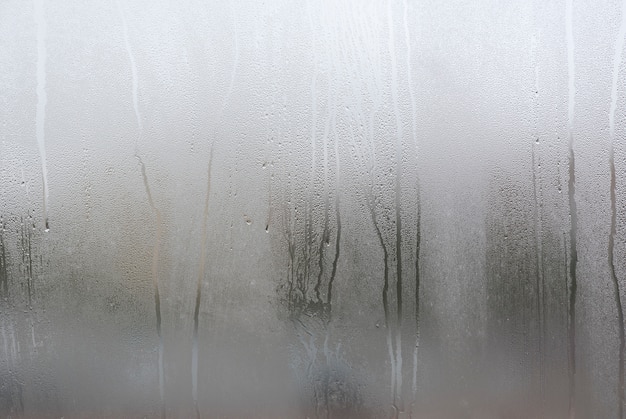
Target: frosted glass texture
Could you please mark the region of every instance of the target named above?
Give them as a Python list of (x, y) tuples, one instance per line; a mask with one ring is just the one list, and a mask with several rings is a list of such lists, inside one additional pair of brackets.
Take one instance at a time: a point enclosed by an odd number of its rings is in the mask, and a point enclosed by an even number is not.
[(0, 416), (4, 418), (162, 417), (243, 418), (624, 418), (626, 345), (623, 310), (626, 286), (626, 2), (586, 0), (542, 1), (380, 1), (376, 0), (158, 1), (3, 0), (0, 4)]

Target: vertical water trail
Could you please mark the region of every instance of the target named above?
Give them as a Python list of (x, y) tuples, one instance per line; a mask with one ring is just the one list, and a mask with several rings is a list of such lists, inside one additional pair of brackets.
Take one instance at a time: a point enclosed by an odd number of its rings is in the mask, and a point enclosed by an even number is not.
[(373, 179), (372, 182), (369, 193), (366, 200), (369, 209), (372, 222), (374, 226), (377, 237), (383, 251), (383, 256), (384, 268), (383, 281), (382, 298), (387, 336), (387, 343), (390, 360), (391, 370), (391, 393), (394, 404), (395, 403), (396, 397), (396, 366), (391, 329), (389, 305), (389, 298), (388, 294), (389, 290), (389, 266), (388, 262), (389, 256), (387, 247), (382, 236), (382, 233), (378, 224), (375, 211), (375, 202), (373, 190)]
[(240, 50), (238, 37), (237, 35), (238, 29), (236, 15), (233, 9), (233, 25), (234, 53), (233, 66), (232, 70), (228, 89), (227, 93), (224, 98), (222, 106), (218, 120), (220, 121), (224, 114), (226, 107), (230, 101), (230, 98), (234, 89), (235, 79), (236, 79), (239, 63)]
[(624, 317), (619, 282), (617, 278), (614, 260), (614, 245), (616, 233), (616, 219), (617, 215), (616, 202), (616, 178), (614, 152), (615, 144), (615, 117), (617, 105), (618, 93), (619, 70), (622, 60), (622, 53), (624, 46), (626, 35), (626, 0), (622, 4), (622, 19), (615, 47), (612, 78), (611, 102), (609, 114), (609, 122), (610, 144), (609, 150), (610, 184), (611, 218), (611, 225), (608, 243), (608, 262), (610, 269), (611, 278), (614, 289), (615, 300), (618, 317), (619, 354), (618, 379), (618, 406), (619, 418), (623, 419), (625, 382), (624, 371), (624, 366), (626, 346), (626, 342), (624, 326)]
[[(413, 402), (416, 402), (417, 390), (418, 354), (420, 342), (420, 261), (421, 235), (421, 189), (419, 171), (419, 163), (417, 169), (416, 184), (417, 193), (416, 202), (417, 210), (416, 217), (416, 238), (415, 261), (415, 296), (415, 344), (413, 356), (413, 378), (412, 382)], [(411, 108), (411, 112), (412, 134), (416, 150), (416, 160), (419, 162), (419, 144), (417, 136), (416, 107), (416, 101), (412, 81), (411, 50), (410, 34), (408, 22), (408, 8), (407, 1), (404, 0), (404, 24), (405, 40), (407, 49), (406, 60), (408, 86)]]
[[(369, 146), (367, 149), (367, 157), (361, 153), (358, 144), (351, 138), (354, 151), (362, 161), (369, 177), (369, 190), (366, 195), (366, 204), (369, 210), (371, 219), (379, 242), (383, 252), (383, 259), (384, 265), (383, 278), (382, 299), (384, 314), (387, 345), (391, 371), (390, 376), (390, 384), (392, 402), (395, 403), (396, 397), (396, 366), (391, 327), (389, 304), (389, 253), (377, 220), (376, 213), (376, 201), (374, 191), (374, 187), (376, 184), (376, 179), (373, 173), (375, 166), (375, 157), (376, 153), (374, 132), (375, 120), (375, 111), (371, 110), (369, 114), (368, 129)], [(355, 94), (360, 93), (356, 90)]]
[[(315, 45), (315, 38), (312, 38), (312, 59), (313, 63), (312, 70), (311, 95), (311, 161), (309, 187), (308, 191), (305, 223), (305, 247), (312, 243), (313, 238), (312, 236), (313, 218), (311, 206), (312, 206), (315, 186), (316, 158), (316, 146), (317, 139), (316, 137), (317, 129), (317, 55)], [(311, 33), (315, 33), (314, 28), (312, 12), (309, 2), (307, 2), (309, 21), (311, 28)], [(308, 249), (306, 249), (307, 255), (309, 254)], [(308, 260), (306, 266), (308, 270)]]
[(3, 294), (5, 298), (8, 298), (8, 274), (6, 252), (6, 248), (4, 239), (5, 229), (4, 219), (0, 215), (0, 289), (3, 290)]
[[(288, 306), (289, 310), (292, 314), (295, 309), (294, 294), (294, 287), (296, 279), (295, 254), (295, 241), (294, 236), (292, 232), (291, 219), (289, 218), (289, 225), (286, 229), (285, 234), (288, 245), (289, 260), (288, 273)], [(285, 209), (283, 212), (284, 223), (286, 226), (288, 217), (285, 217), (289, 210)]]
[(328, 307), (328, 319), (330, 322), (330, 316), (332, 313), (332, 290), (337, 271), (338, 262), (340, 255), (341, 228), (340, 205), (340, 165), (338, 143), (339, 136), (337, 134), (335, 128), (334, 143), (335, 149), (336, 175), (335, 207), (336, 225), (335, 250), (335, 255), (333, 261), (331, 274), (328, 285), (327, 299)]
[(201, 241), (201, 252), (198, 273), (194, 314), (193, 318), (194, 322), (192, 346), (192, 394), (196, 416), (200, 417), (198, 402), (198, 337), (199, 313), (201, 302), (202, 281), (205, 276), (207, 250), (208, 214), (211, 180), (211, 170), (213, 154), (213, 148), (211, 148), (209, 158), (207, 173), (207, 181), (206, 194), (203, 212), (203, 219)]
[(330, 115), (332, 102), (331, 99), (332, 92), (331, 87), (331, 82), (328, 85), (328, 114), (325, 125), (323, 137), (323, 148), (324, 170), (324, 224), (323, 231), (318, 250), (319, 255), (318, 272), (318, 276), (315, 291), (317, 301), (320, 301), (320, 289), (323, 275), (324, 275), (323, 263), (324, 257), (324, 252), (326, 245), (329, 241), (329, 232), (330, 204), (328, 182), (328, 137), (330, 134), (330, 125), (331, 119), (335, 119)]
[(45, 127), (47, 96), (46, 87), (46, 63), (47, 55), (46, 44), (47, 28), (45, 16), (44, 0), (34, 0), (34, 18), (36, 23), (37, 33), (37, 57), (36, 76), (37, 80), (36, 93), (37, 97), (36, 118), (36, 135), (40, 156), (42, 170), (43, 184), (43, 211), (45, 230), (49, 231), (48, 204), (49, 198), (46, 149), (45, 142)]
[(421, 329), (420, 328), (420, 261), (421, 239), (421, 208), (419, 198), (419, 184), (418, 186), (418, 196), (416, 220), (416, 231), (415, 270), (415, 318), (415, 344), (413, 358), (413, 382), (412, 386), (413, 394), (413, 402), (417, 402), (417, 394), (418, 386), (417, 382), (418, 362)]
[[(533, 102), (534, 121), (533, 134), (535, 138), (531, 146), (532, 162), (532, 176), (535, 226), (535, 255), (536, 259), (535, 268), (535, 282), (537, 319), (539, 368), (540, 393), (543, 398), (544, 392), (545, 378), (544, 374), (545, 362), (545, 333), (546, 329), (544, 309), (545, 307), (545, 283), (543, 275), (544, 270), (543, 266), (542, 231), (542, 199), (541, 192), (537, 193), (540, 187), (541, 179), (540, 171), (541, 165), (540, 156), (536, 156), (536, 150), (539, 145), (538, 120), (539, 116), (538, 106), (539, 100), (539, 69), (536, 58), (537, 42), (536, 36), (534, 34), (531, 41), (531, 53), (534, 66), (535, 79), (534, 83)], [(539, 170), (539, 180), (536, 178)]]
[(159, 341), (158, 354), (159, 386), (161, 405), (161, 417), (165, 418), (164, 380), (164, 372), (163, 355), (164, 347), (161, 329), (161, 316), (158, 267), (159, 261), (160, 246), (162, 235), (162, 216), (160, 210), (155, 206), (149, 185), (144, 162), (139, 155), (135, 155), (140, 164), (143, 181), (150, 207), (155, 212), (156, 218), (156, 235), (153, 250), (152, 272), (156, 318), (156, 328)]
[[(325, 415), (326, 419), (331, 419), (332, 414), (330, 404), (331, 399), (330, 394), (332, 386), (331, 381), (331, 374), (326, 372), (323, 386), (324, 390), (324, 395)], [(327, 368), (332, 368), (331, 356), (328, 345), (329, 337), (328, 329), (327, 328), (323, 346), (323, 352), (325, 359)]]
[(272, 221), (272, 187), (273, 173), (270, 173), (268, 177), (268, 212), (267, 219), (265, 227), (265, 233), (269, 233), (270, 224)]
[(118, 0), (116, 2), (121, 18), (123, 24), (123, 28), (125, 47), (130, 61), (132, 78), (132, 92), (133, 106), (138, 126), (140, 133), (142, 130), (142, 121), (139, 109), (138, 92), (138, 74), (135, 60), (129, 39), (127, 22), (122, 8)]
[(568, 74), (568, 117), (567, 132), (569, 143), (569, 171), (568, 190), (570, 221), (570, 246), (569, 263), (570, 285), (569, 291), (568, 326), (569, 347), (568, 351), (569, 369), (569, 418), (575, 418), (576, 344), (576, 327), (577, 267), (577, 209), (575, 195), (575, 163), (573, 129), (575, 101), (575, 72), (573, 26), (573, 0), (566, 0), (566, 31)]
[(34, 292), (33, 264), (32, 245), (32, 231), (34, 230), (29, 227), (31, 226), (25, 226), (27, 233), (27, 250), (28, 270), (27, 268), (28, 274), (28, 282), (29, 280), (28, 288), (29, 306), (31, 306), (31, 299)]
[(20, 224), (21, 228), (21, 245), (23, 270), (27, 287), (28, 299), (28, 305), (31, 306), (33, 290), (32, 288), (33, 284), (33, 266), (32, 262), (31, 229), (27, 224), (27, 222), (22, 215)]
[(539, 382), (539, 391), (544, 403), (545, 383), (545, 349), (546, 327), (544, 310), (545, 306), (545, 293), (543, 259), (542, 240), (541, 234), (542, 230), (542, 213), (539, 195), (537, 191), (537, 178), (536, 171), (538, 166), (536, 156), (535, 145), (539, 142), (538, 136), (532, 147), (532, 171), (533, 193), (534, 207), (535, 231), (535, 255), (536, 259), (535, 268), (535, 290), (537, 321), (538, 344)]
[(403, 412), (402, 399), (402, 347), (401, 343), (402, 327), (402, 289), (403, 285), (402, 280), (402, 251), (401, 247), (402, 241), (401, 206), (402, 157), (402, 142), (403, 134), (399, 111), (397, 86), (398, 82), (397, 71), (397, 66), (395, 54), (395, 44), (391, 1), (388, 1), (389, 50), (391, 65), (391, 88), (393, 107), (396, 125), (396, 167), (395, 190), (396, 257), (396, 296), (397, 300), (396, 347), (396, 385), (398, 396), (398, 403), (396, 407)]

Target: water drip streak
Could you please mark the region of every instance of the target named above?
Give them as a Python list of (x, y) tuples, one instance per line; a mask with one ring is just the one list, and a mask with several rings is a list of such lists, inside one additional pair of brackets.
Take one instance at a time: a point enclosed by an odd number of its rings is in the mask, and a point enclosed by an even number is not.
[(292, 314), (295, 308), (294, 297), (294, 293), (295, 269), (295, 245), (293, 235), (291, 231), (291, 227), (288, 227), (285, 233), (288, 244), (289, 261), (288, 272), (288, 308)]
[(47, 96), (46, 87), (46, 60), (47, 56), (46, 43), (46, 31), (47, 27), (45, 17), (44, 0), (34, 0), (34, 17), (37, 29), (37, 63), (36, 72), (37, 80), (36, 93), (37, 97), (36, 118), (36, 135), (40, 156), (42, 170), (43, 186), (43, 211), (45, 230), (49, 231), (48, 211), (47, 207), (49, 199), (46, 150), (45, 141), (45, 127)]
[(396, 273), (397, 277), (396, 284), (397, 312), (396, 337), (396, 377), (397, 383), (396, 385), (399, 398), (397, 408), (403, 412), (402, 399), (402, 347), (401, 343), (402, 309), (403, 300), (402, 295), (402, 252), (401, 195), (402, 167), (402, 144), (403, 132), (398, 103), (398, 97), (397, 86), (398, 82), (395, 52), (395, 43), (393, 25), (393, 20), (391, 2), (388, 2), (389, 49), (391, 65), (391, 84), (393, 107), (394, 114), (396, 122), (396, 167), (395, 190), (396, 242)]
[[(535, 281), (536, 307), (538, 322), (538, 333), (539, 337), (538, 341), (539, 351), (539, 372), (542, 376), (544, 367), (543, 332), (543, 318), (542, 305), (543, 299), (542, 286), (543, 282), (542, 273), (542, 256), (540, 231), (541, 229), (541, 223), (537, 190), (537, 183), (536, 168), (537, 168), (535, 152), (535, 146), (533, 143), (531, 152), (532, 156), (532, 173), (533, 193), (534, 207), (535, 229), (535, 255), (536, 259), (535, 268)], [(540, 377), (540, 385), (543, 389), (543, 377)]]
[(314, 288), (315, 295), (318, 302), (321, 301), (320, 288), (321, 288), (322, 278), (324, 275), (324, 251), (326, 242), (329, 235), (329, 204), (328, 193), (326, 190), (325, 207), (325, 215), (324, 228), (322, 236), (320, 239), (320, 242), (318, 251), (319, 255), (318, 266), (319, 270), (318, 273), (317, 282)]
[(28, 237), (27, 241), (28, 251), (28, 279), (29, 283), (28, 285), (28, 289), (29, 307), (31, 304), (31, 300), (33, 292), (34, 294), (33, 272), (32, 249), (32, 229), (27, 227), (28, 232), (27, 237)]
[(28, 305), (30, 308), (32, 301), (32, 269), (31, 246), (30, 240), (31, 236), (29, 227), (26, 226), (23, 215), (21, 218), (21, 239), (22, 261), (24, 267), (24, 271), (27, 288), (28, 298)]
[(568, 326), (569, 347), (568, 351), (569, 373), (569, 418), (575, 418), (576, 344), (576, 310), (577, 282), (576, 271), (578, 258), (576, 237), (577, 231), (577, 209), (575, 197), (575, 164), (573, 128), (575, 101), (575, 76), (574, 45), (572, 21), (573, 9), (572, 0), (566, 0), (566, 27), (568, 70), (568, 123), (567, 127), (569, 143), (569, 170), (568, 191), (570, 219), (570, 245), (569, 264), (570, 284), (569, 293)]
[(208, 165), (207, 174), (207, 186), (203, 214), (203, 220), (201, 240), (201, 248), (200, 263), (198, 271), (195, 305), (194, 310), (194, 323), (192, 349), (192, 395), (197, 418), (201, 417), (200, 416), (198, 404), (198, 337), (199, 313), (201, 301), (202, 281), (205, 276), (205, 270), (207, 251), (206, 247), (208, 224), (208, 214), (211, 179), (211, 170), (213, 154), (213, 149), (211, 148)]
[[(306, 210), (305, 227), (310, 227), (305, 229), (305, 246), (308, 246), (313, 241), (312, 232), (313, 220), (312, 211), (309, 207), (313, 202), (313, 198), (315, 187), (316, 159), (317, 137), (316, 139), (317, 129), (317, 56), (315, 48), (315, 44), (312, 45), (313, 63), (311, 86), (311, 130), (310, 134), (311, 138), (311, 155), (310, 182), (308, 192), (308, 202)], [(312, 32), (314, 27), (312, 17), (312, 11), (308, 9), (309, 17), (309, 21)], [(319, 302), (319, 295), (318, 286), (315, 287), (317, 293), (316, 297)], [(307, 6), (309, 5), (307, 1)]]
[[(326, 119), (323, 140), (324, 162), (324, 227), (319, 247), (319, 261), (318, 265), (319, 269), (317, 281), (315, 288), (314, 289), (318, 303), (320, 300), (320, 290), (322, 279), (324, 272), (323, 260), (324, 258), (324, 250), (329, 239), (329, 232), (330, 204), (328, 188), (328, 138), (330, 131), (330, 124), (331, 118), (329, 115)], [(329, 99), (332, 93), (331, 90), (331, 84), (329, 83), (328, 93)], [(330, 102), (328, 108), (330, 114)]]
[(4, 239), (4, 225), (3, 220), (0, 220), (0, 281), (0, 285), (4, 291), (4, 297), (7, 298), (8, 296), (8, 277), (6, 255), (6, 251)]
[(540, 153), (538, 157), (536, 152), (539, 142), (538, 124), (539, 112), (539, 67), (537, 63), (537, 40), (534, 34), (531, 40), (531, 55), (535, 74), (533, 100), (533, 114), (534, 118), (533, 135), (535, 141), (531, 144), (533, 199), (534, 205), (533, 210), (533, 214), (535, 221), (535, 255), (536, 259), (535, 268), (535, 290), (537, 318), (537, 331), (538, 337), (537, 342), (539, 357), (539, 391), (541, 395), (542, 405), (542, 409), (545, 402), (545, 352), (546, 332), (545, 309), (545, 288), (543, 254), (542, 239), (541, 235), (542, 229), (542, 199), (540, 170), (541, 166)]
[(537, 190), (537, 179), (536, 172), (537, 166), (536, 159), (535, 146), (533, 143), (532, 150), (532, 174), (535, 224), (535, 254), (536, 258), (535, 269), (535, 284), (537, 319), (539, 338), (538, 342), (539, 348), (539, 361), (540, 385), (543, 390), (544, 380), (543, 376), (544, 372), (545, 355), (544, 352), (545, 322), (543, 309), (545, 296), (544, 289), (543, 266), (543, 258), (541, 232), (541, 218), (540, 205)]
[(328, 303), (328, 319), (330, 322), (330, 316), (332, 312), (332, 290), (337, 271), (338, 262), (340, 255), (341, 228), (340, 205), (340, 196), (339, 192), (340, 184), (340, 166), (338, 144), (338, 137), (335, 131), (335, 147), (336, 173), (336, 187), (335, 204), (336, 226), (335, 251), (335, 256), (333, 260), (331, 274), (328, 286), (328, 291), (327, 295)]
[(234, 49), (234, 53), (233, 64), (228, 90), (223, 102), (218, 119), (220, 123), (229, 102), (235, 87), (235, 82), (237, 75), (239, 64), (240, 50), (238, 36), (238, 29), (236, 15), (233, 9), (233, 29)]
[(265, 228), (265, 232), (269, 234), (269, 228), (272, 221), (272, 186), (273, 174), (269, 173), (268, 176), (268, 213)]
[[(324, 396), (326, 419), (331, 419), (332, 415), (331, 408), (331, 394), (330, 394), (332, 390), (331, 374), (325, 374), (324, 392)], [(329, 331), (330, 330), (326, 329), (325, 337), (323, 347), (323, 351), (327, 367), (331, 367), (329, 364), (330, 356), (328, 345), (329, 335)]]
[[(421, 235), (421, 216), (420, 177), (418, 172), (416, 183), (417, 187), (416, 208), (417, 206), (415, 265), (415, 346), (413, 356), (413, 380), (412, 384), (413, 400), (415, 402), (417, 395), (417, 385), (418, 355), (420, 340), (420, 293), (420, 257)], [(407, 48), (406, 61), (408, 85), (411, 107), (411, 123), (413, 139), (415, 143), (416, 151), (416, 155), (419, 156), (417, 133), (416, 112), (416, 102), (412, 84), (411, 49), (410, 35), (408, 21), (408, 8), (407, 1), (403, 0), (404, 12), (404, 24), (405, 40)]]
[(128, 28), (124, 13), (119, 3), (119, 0), (116, 1), (123, 25), (123, 29), (125, 46), (129, 59), (131, 67), (132, 81), (132, 90), (133, 106), (138, 126), (140, 133), (142, 130), (142, 122), (139, 109), (138, 94), (138, 74), (134, 56), (132, 50), (129, 39)]
[(145, 166), (140, 156), (135, 155), (140, 164), (143, 181), (150, 207), (156, 213), (156, 236), (154, 244), (152, 268), (152, 272), (154, 292), (156, 319), (156, 328), (159, 341), (158, 356), (159, 382), (159, 388), (161, 404), (161, 417), (165, 418), (164, 380), (164, 372), (163, 355), (164, 347), (161, 326), (161, 319), (160, 296), (159, 288), (158, 265), (159, 261), (160, 245), (162, 234), (162, 218), (160, 210), (155, 206), (150, 189), (147, 177)]
[(388, 298), (389, 284), (389, 279), (388, 252), (376, 219), (374, 203), (373, 191), (370, 191), (367, 201), (372, 221), (379, 241), (383, 251), (384, 270), (383, 281), (382, 297), (385, 321), (385, 326), (387, 333), (387, 343), (391, 366), (391, 392), (394, 403), (396, 399), (396, 367), (391, 330), (389, 304)]
[(610, 171), (611, 205), (611, 229), (608, 244), (608, 263), (610, 267), (611, 278), (613, 283), (615, 300), (618, 317), (619, 356), (618, 376), (618, 403), (619, 419), (623, 418), (624, 390), (624, 363), (626, 343), (624, 328), (624, 317), (619, 284), (616, 274), (614, 259), (614, 243), (616, 232), (616, 182), (614, 158), (613, 154), (613, 150), (611, 147), (610, 158)]
[(615, 142), (615, 117), (617, 105), (618, 93), (619, 70), (622, 59), (622, 53), (626, 36), (626, 0), (622, 5), (622, 19), (615, 47), (613, 66), (611, 98), (611, 103), (609, 117), (610, 146), (609, 151), (610, 181), (611, 221), (611, 226), (608, 243), (608, 262), (610, 269), (611, 279), (613, 284), (615, 300), (618, 317), (619, 354), (618, 379), (618, 408), (619, 418), (623, 419), (625, 382), (624, 371), (624, 366), (626, 346), (626, 340), (624, 326), (624, 319), (623, 308), (619, 283), (616, 273), (614, 258), (614, 245), (616, 233), (617, 212), (616, 205), (616, 178), (614, 152)]
[(415, 263), (415, 333), (415, 345), (413, 357), (413, 396), (415, 401), (417, 394), (417, 376), (418, 354), (420, 342), (420, 260), (421, 238), (421, 210), (420, 203), (419, 184), (418, 187), (417, 207), (418, 207), (416, 226), (416, 240)]

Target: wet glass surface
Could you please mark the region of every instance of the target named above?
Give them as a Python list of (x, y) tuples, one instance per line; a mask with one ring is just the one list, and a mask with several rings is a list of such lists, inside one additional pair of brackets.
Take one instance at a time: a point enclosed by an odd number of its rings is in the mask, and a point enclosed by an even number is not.
[(626, 285), (626, 147), (625, 2), (584, 0), (508, 2), (420, 1), (104, 1), (4, 0), (0, 4), (0, 417), (11, 417), (482, 418), (623, 418), (625, 337), (622, 302)]

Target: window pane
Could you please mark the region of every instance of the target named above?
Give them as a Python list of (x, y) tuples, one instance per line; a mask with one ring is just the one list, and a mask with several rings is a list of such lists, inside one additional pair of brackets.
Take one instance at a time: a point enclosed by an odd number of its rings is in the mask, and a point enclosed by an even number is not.
[(330, 418), (444, 417), (623, 417), (625, 340), (622, 302), (626, 285), (624, 179), (626, 3), (583, 0), (509, 2), (413, 1), (107, 1), (4, 0), (0, 7), (0, 410), (3, 417), (307, 417)]

